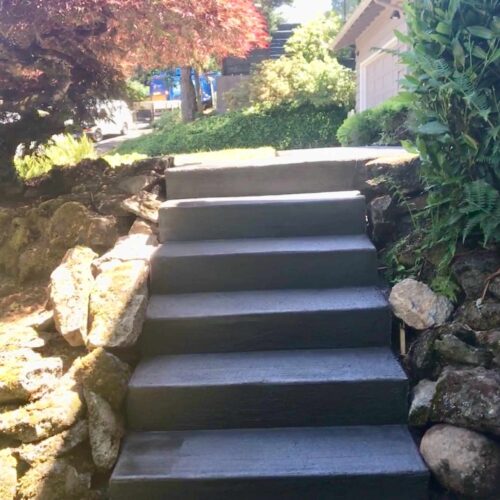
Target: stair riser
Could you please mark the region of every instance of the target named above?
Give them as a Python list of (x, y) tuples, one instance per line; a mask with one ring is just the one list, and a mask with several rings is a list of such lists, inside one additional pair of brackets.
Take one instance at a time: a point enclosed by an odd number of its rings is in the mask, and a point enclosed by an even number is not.
[(151, 281), (152, 292), (160, 294), (173, 294), (251, 290), (295, 289), (306, 288), (334, 288), (376, 285), (378, 281), (376, 252), (374, 250), (289, 253), (181, 257), (164, 257), (157, 255), (152, 262)]
[(138, 478), (134, 481), (110, 483), (110, 500), (136, 500), (140, 498), (151, 500), (225, 500), (304, 500), (308, 499), (321, 500), (351, 500), (355, 499), (376, 500), (428, 500), (428, 478), (424, 475), (379, 475), (370, 476), (355, 475), (339, 478), (318, 477), (302, 478), (258, 478), (217, 480), (205, 481), (201, 480), (185, 481), (156, 481)]
[(218, 352), (227, 352), (292, 349), (310, 349), (384, 346), (390, 344), (390, 326), (391, 320), (388, 308), (383, 307), (363, 310), (332, 311), (231, 316), (189, 319), (158, 319), (147, 318), (140, 341), (141, 349), (144, 355)]
[(276, 165), (218, 168), (202, 170), (169, 169), (166, 174), (168, 199), (182, 199), (216, 197), (254, 196), (269, 195), (347, 191), (353, 188), (356, 169), (356, 161), (318, 161), (312, 162), (291, 163)]
[(145, 431), (279, 427), (357, 425), (382, 425), (404, 423), (407, 418), (407, 382), (398, 380), (386, 381), (367, 380), (366, 382), (332, 382), (301, 384), (277, 384), (269, 383), (187, 387), (156, 387), (152, 388), (130, 387), (127, 403), (128, 424), (132, 430)]
[(366, 229), (364, 198), (345, 200), (335, 202), (282, 204), (278, 205), (268, 204), (204, 207), (173, 207), (165, 208), (160, 211), (160, 238), (162, 242), (171, 241), (233, 239), (240, 238), (309, 236), (330, 235), (364, 234)]

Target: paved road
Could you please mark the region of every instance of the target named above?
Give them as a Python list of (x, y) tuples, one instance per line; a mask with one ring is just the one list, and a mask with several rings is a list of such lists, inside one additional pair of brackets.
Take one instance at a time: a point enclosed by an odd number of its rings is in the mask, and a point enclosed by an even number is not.
[(105, 154), (111, 151), (117, 147), (123, 142), (127, 140), (139, 137), (152, 132), (153, 130), (148, 123), (136, 123), (129, 131), (126, 135), (114, 136), (106, 136), (105, 139), (96, 144), (96, 149), (99, 154)]

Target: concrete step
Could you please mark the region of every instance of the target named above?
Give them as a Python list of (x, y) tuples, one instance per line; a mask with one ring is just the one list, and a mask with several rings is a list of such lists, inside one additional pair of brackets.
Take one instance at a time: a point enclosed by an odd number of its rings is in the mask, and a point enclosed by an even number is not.
[(127, 403), (128, 424), (131, 429), (142, 431), (303, 426), (400, 424), (406, 422), (408, 385), (405, 374), (389, 348), (363, 348), (365, 349), (300, 350), (158, 356), (144, 359), (137, 368), (130, 382)]
[(151, 275), (151, 289), (154, 294), (175, 294), (253, 290), (261, 290), (311, 288), (333, 288), (376, 285), (378, 281), (376, 249), (366, 235), (350, 235), (348, 236), (323, 236), (292, 238), (268, 238), (237, 240), (224, 240), (173, 242), (163, 244), (153, 257)]
[(143, 433), (131, 434), (126, 438), (121, 456), (111, 479), (110, 500), (136, 500), (142, 498), (150, 500), (281, 500), (427, 500), (428, 474), (407, 429), (401, 426), (376, 427), (301, 428)]
[(386, 298), (374, 287), (321, 290), (283, 290), (173, 295), (153, 295), (149, 304), (144, 330), (140, 340), (141, 349), (145, 355), (168, 353), (249, 351), (256, 350), (281, 349), (363, 347), (389, 345), (391, 318)]
[(291, 156), (279, 157), (263, 160), (237, 161), (229, 163), (224, 162), (202, 165), (184, 166), (168, 169), (166, 175), (168, 200), (178, 199), (250, 196), (308, 193), (318, 193), (332, 191), (345, 191), (352, 190), (356, 173), (357, 159), (335, 160), (334, 153), (327, 150), (320, 150), (313, 152), (297, 152)]
[(161, 241), (201, 240), (243, 238), (276, 237), (364, 234), (366, 230), (366, 218), (365, 199), (358, 191), (342, 192), (290, 195), (211, 198), (167, 201), (161, 208), (159, 218)]

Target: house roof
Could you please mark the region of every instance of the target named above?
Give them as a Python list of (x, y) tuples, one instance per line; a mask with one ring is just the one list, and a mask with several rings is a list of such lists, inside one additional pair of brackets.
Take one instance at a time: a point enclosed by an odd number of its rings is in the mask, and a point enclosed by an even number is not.
[(355, 43), (357, 39), (377, 17), (381, 13), (386, 9), (390, 7), (397, 9), (401, 7), (401, 0), (362, 0), (334, 40), (332, 48), (335, 50), (346, 47)]

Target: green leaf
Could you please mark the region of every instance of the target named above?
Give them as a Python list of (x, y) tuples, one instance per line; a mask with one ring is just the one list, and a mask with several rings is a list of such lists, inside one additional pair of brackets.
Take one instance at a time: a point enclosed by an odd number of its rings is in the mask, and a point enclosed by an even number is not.
[(443, 22), (439, 22), (437, 26), (436, 27), (436, 31), (441, 34), (444, 35), (451, 35), (452, 31), (452, 28), (450, 24)]
[(406, 140), (402, 140), (404, 141), (401, 141), (401, 145), (408, 153), (413, 154), (417, 154), (419, 153), (418, 149), (414, 143), (410, 141)]
[(431, 121), (418, 127), (418, 132), (425, 135), (438, 135), (443, 134), (449, 132), (449, 128), (445, 125), (438, 121)]
[(408, 35), (401, 32), (397, 30), (394, 31), (396, 37), (398, 40), (406, 45), (412, 45), (413, 40)]
[(494, 36), (493, 32), (489, 29), (485, 27), (481, 26), (469, 26), (467, 29), (472, 35), (483, 39), (489, 40), (493, 38)]
[(466, 133), (464, 133), (463, 132), (462, 137), (465, 143), (477, 152), (479, 149), (479, 145), (476, 140)]
[(458, 39), (454, 39), (452, 42), (452, 51), (454, 58), (455, 63), (458, 67), (462, 68), (465, 64), (465, 53), (463, 48), (461, 44)]
[(478, 45), (474, 45), (473, 49), (472, 50), (472, 54), (476, 57), (481, 58), (479, 59), (485, 60), (489, 57), (488, 56), (487, 52)]

